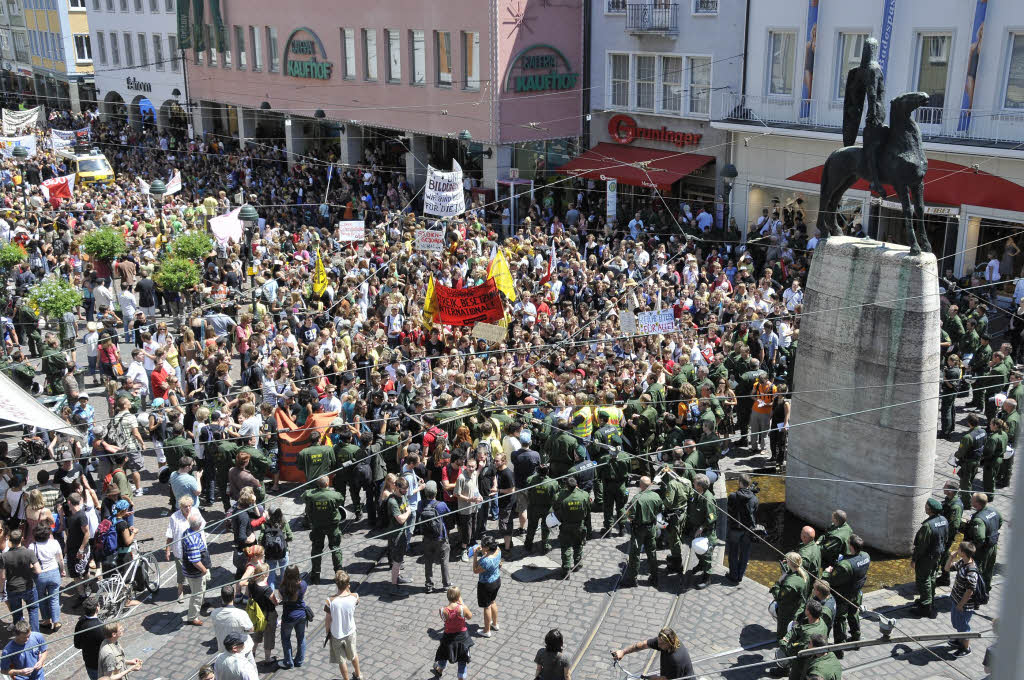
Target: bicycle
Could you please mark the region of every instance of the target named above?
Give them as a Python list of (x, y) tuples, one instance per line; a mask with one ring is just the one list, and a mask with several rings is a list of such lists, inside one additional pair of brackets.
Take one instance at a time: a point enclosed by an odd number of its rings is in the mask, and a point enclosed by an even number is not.
[(635, 673), (622, 666), (618, 660), (613, 660), (613, 668), (618, 671), (616, 676), (617, 680), (646, 680), (647, 676), (641, 673)]
[(113, 620), (125, 613), (127, 602), (131, 601), (136, 593), (147, 592), (151, 595), (156, 595), (160, 588), (161, 570), (154, 556), (150, 554), (139, 556), (136, 545), (152, 541), (153, 537), (136, 540), (132, 545), (133, 560), (129, 563), (110, 570), (110, 575), (99, 580), (97, 590), (101, 616), (107, 620)]

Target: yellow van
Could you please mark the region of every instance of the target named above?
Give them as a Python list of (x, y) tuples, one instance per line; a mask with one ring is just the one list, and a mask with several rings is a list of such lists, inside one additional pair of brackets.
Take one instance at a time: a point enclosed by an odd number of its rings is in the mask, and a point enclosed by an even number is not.
[(70, 170), (76, 174), (76, 183), (80, 185), (89, 185), (97, 183), (113, 183), (115, 179), (115, 174), (105, 155), (94, 149), (88, 152), (60, 151), (57, 155), (65, 160)]

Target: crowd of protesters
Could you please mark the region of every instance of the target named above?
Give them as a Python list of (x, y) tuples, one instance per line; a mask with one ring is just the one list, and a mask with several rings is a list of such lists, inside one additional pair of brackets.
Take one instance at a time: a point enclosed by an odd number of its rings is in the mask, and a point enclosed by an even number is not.
[[(224, 138), (187, 139), (181, 134), (62, 113), (49, 124), (67, 130), (86, 125), (117, 173), (113, 184), (76, 186), (72, 198), (45, 200), (37, 184), (69, 171), (42, 143), (32, 159), (6, 159), (0, 236), (24, 244), (28, 259), (12, 277), (19, 295), (50, 274), (68, 278), (82, 289), (83, 306), (41, 332), (22, 298), (11, 299), (3, 328), (11, 376), (67, 398), (63, 414), (83, 436), (30, 431), (55, 460), (56, 471), (31, 475), (8, 456), (2, 479), (7, 597), (17, 622), (26, 602), (32, 632), (62, 627), (57, 589), (74, 585), (77, 609), (94, 618), (99, 607), (90, 577), (131, 563), (137, 550), (132, 508), (142, 493), (168, 496), (166, 557), (175, 563), (179, 603), (189, 596), (185, 621), (198, 627), (210, 620), (225, 660), (216, 677), (255, 677), (254, 635), (269, 662), (280, 634), (283, 669), (303, 665), (307, 617), (321, 606), (307, 601), (307, 588), (319, 584), (321, 552), (331, 552), (336, 593), (326, 604), (332, 656), (344, 678), (361, 676), (355, 638), (355, 603), (339, 546), (341, 531), (386, 530), (393, 597), (405, 596), (411, 576), (403, 560), (420, 534), (427, 592), (435, 591), (432, 566), (440, 562), (443, 634), (434, 669), (439, 676), (450, 662), (466, 677), (472, 643), (466, 623), (473, 615), (447, 571), (450, 559), (473, 562), (484, 638), (499, 630), (500, 563), (550, 548), (547, 514), (558, 516), (564, 578), (578, 566), (580, 552), (567, 543), (596, 538), (589, 511), (603, 512), (605, 532), (644, 522), (633, 510), (623, 514), (628, 485), (639, 476), (642, 492), (664, 464), (683, 481), (679, 497), (658, 499), (672, 519), (659, 547), (670, 549), (669, 569), (682, 569), (679, 548), (699, 535), (698, 522), (708, 522), (708, 476), (724, 457), (764, 457), (759, 466), (784, 467), (805, 280), (816, 239), (800, 204), (770, 206), (751, 227), (749, 243), (705, 208), (648, 194), (619, 222), (606, 223), (603, 199), (575, 179), (541, 191), (520, 225), (510, 225), (495, 206), (476, 206), (446, 223), (419, 214), (418, 190), (369, 148), (363, 163), (327, 171), (332, 155), (289, 157), (275, 145), (255, 143), (242, 150)], [(508, 263), (515, 290), (505, 296), (507, 337), (490, 344), (463, 328), (425, 324), (422, 312), (429, 279), (456, 289), (483, 283), (499, 248)], [(202, 282), (182, 294), (160, 290), (153, 277), (177, 237), (208, 231), (209, 220), (246, 202), (262, 219), (242, 242), (216, 243), (201, 264)], [(318, 422), (295, 457), (315, 558), (305, 580), (306, 556), (288, 554), (293, 529), (272, 499), (293, 487), (282, 479), (282, 435)], [(230, 522), (236, 583), (209, 598), (210, 568), (204, 526), (220, 505)], [(119, 629), (106, 624), (99, 656), (82, 647), (90, 678), (137, 670), (141, 663), (115, 654)], [(109, 226), (124, 234), (128, 252), (115, 262), (94, 261), (80, 249), (83, 234)], [(623, 333), (620, 317), (671, 308), (675, 333)], [(544, 677), (570, 677), (554, 630), (537, 664)], [(155, 201), (135, 179), (166, 178), (180, 170), (183, 190)], [(411, 247), (415, 230), (445, 228), (445, 246), (440, 255)], [(338, 220), (364, 220), (365, 240), (341, 241)], [(320, 295), (311, 287), (318, 252), (328, 283)], [(93, 554), (104, 531), (115, 532), (111, 554)], [(105, 397), (107, 410), (90, 405), (88, 389)], [(993, 376), (984, 389), (1005, 389)]]

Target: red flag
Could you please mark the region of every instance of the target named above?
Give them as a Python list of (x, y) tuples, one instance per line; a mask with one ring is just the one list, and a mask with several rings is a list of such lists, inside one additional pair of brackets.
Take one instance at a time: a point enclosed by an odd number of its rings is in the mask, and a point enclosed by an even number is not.
[(41, 183), (40, 188), (47, 201), (52, 201), (64, 198), (71, 199), (75, 180), (75, 173), (67, 175), (47, 180)]

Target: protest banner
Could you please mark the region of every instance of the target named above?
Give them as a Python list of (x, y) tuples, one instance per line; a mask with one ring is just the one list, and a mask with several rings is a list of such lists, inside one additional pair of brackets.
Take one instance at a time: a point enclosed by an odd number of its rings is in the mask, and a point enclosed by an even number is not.
[(420, 251), (436, 252), (438, 253), (443, 252), (444, 248), (445, 233), (443, 231), (423, 229), (415, 231), (415, 250)]
[(72, 172), (71, 174), (46, 180), (40, 184), (40, 189), (47, 201), (54, 199), (72, 198), (75, 179), (76, 175)]
[(484, 284), (474, 287), (458, 289), (450, 288), (434, 282), (433, 289), (433, 299), (430, 306), (434, 311), (432, 322), (457, 326), (469, 326), (479, 322), (495, 322), (504, 318), (504, 311), (498, 291), (493, 279), (488, 279)]
[(232, 240), (235, 243), (242, 243), (243, 227), (239, 215), (241, 208), (237, 208), (229, 213), (215, 217), (209, 220), (210, 229), (218, 243), (227, 243)]
[(167, 182), (165, 196), (173, 195), (181, 191), (183, 185), (180, 170), (175, 170), (170, 180)]
[(2, 109), (2, 131), (5, 136), (12, 136), (16, 135), (24, 129), (30, 128), (34, 126), (38, 123), (40, 108), (38, 106), (30, 109), (22, 110)]
[(652, 312), (644, 312), (637, 315), (637, 332), (641, 334), (666, 333), (670, 333), (676, 331), (676, 325), (673, 310), (671, 308)]
[(428, 165), (428, 173), (427, 184), (424, 191), (424, 214), (429, 214), (441, 217), (452, 217), (465, 212), (465, 198), (462, 167), (453, 159), (453, 172), (444, 172)]
[(26, 135), (14, 137), (0, 137), (0, 154), (5, 158), (11, 158), (14, 148), (18, 146), (24, 147), (28, 152), (28, 157), (35, 157), (37, 149), (37, 140), (35, 135)]
[(504, 341), (507, 333), (507, 327), (483, 322), (479, 322), (473, 328), (471, 335), (475, 338), (483, 339), (491, 344), (497, 344)]
[(337, 239), (341, 242), (352, 242), (365, 241), (365, 223), (360, 220), (354, 220), (350, 221), (340, 221), (337, 226), (339, 234)]
[(636, 316), (631, 311), (619, 311), (618, 313), (620, 325), (620, 330), (622, 334), (629, 335), (635, 334), (637, 330)]
[(87, 126), (76, 130), (51, 130), (48, 141), (48, 147), (56, 151), (71, 147), (78, 141), (83, 140), (88, 141), (90, 134), (90, 130)]

